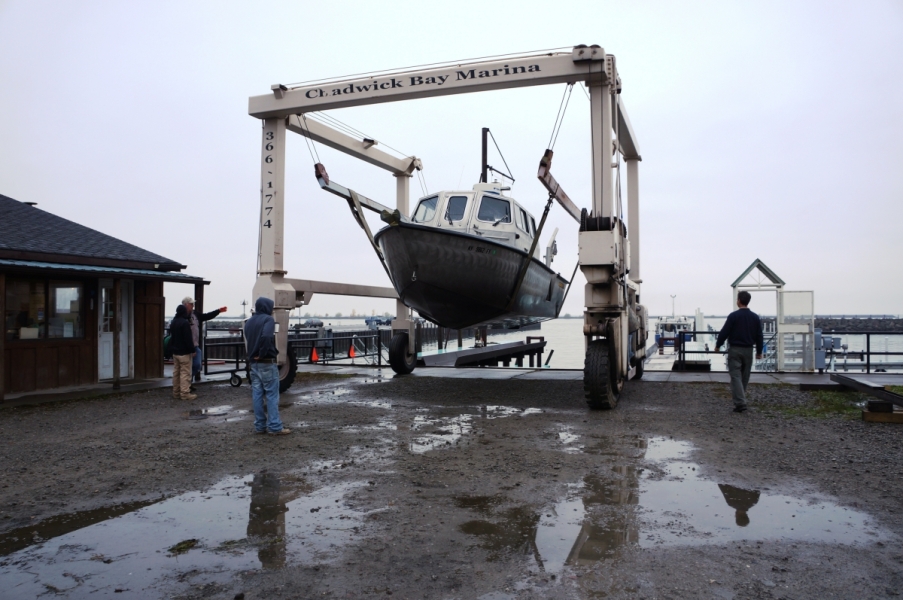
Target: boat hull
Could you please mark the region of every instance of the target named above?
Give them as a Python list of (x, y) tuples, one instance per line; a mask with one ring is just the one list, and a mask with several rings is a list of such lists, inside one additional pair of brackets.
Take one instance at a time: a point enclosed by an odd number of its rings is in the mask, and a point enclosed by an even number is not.
[(456, 329), (510, 321), (528, 322), (542, 319), (555, 318), (558, 314), (568, 282), (536, 259), (531, 260), (525, 277), (510, 310), (506, 310), (511, 296), (515, 290), (520, 269), (527, 256), (524, 252), (468, 234), (404, 223), (382, 229), (374, 238), (384, 255), (395, 288), (404, 304), (418, 311), (420, 315), (442, 326)]

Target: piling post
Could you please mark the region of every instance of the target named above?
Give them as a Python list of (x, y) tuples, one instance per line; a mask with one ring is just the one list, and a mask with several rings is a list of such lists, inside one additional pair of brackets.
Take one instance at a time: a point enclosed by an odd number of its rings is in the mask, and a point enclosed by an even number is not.
[[(0, 334), (0, 404), (4, 403), (5, 383), (5, 343), (6, 333), (5, 328)], [(5, 274), (0, 272), (0, 313), (5, 319), (6, 311)]]
[(121, 343), (120, 339), (121, 323), (121, 281), (118, 277), (113, 280), (113, 313), (112, 318), (113, 340), (113, 390), (120, 390), (120, 351)]

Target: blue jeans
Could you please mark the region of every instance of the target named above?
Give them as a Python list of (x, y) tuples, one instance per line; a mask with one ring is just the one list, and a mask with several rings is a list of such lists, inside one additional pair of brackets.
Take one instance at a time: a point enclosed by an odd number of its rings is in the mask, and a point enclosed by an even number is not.
[(192, 362), (192, 383), (197, 373), (201, 372), (202, 368), (202, 351), (200, 347), (195, 347), (195, 355)]
[(275, 363), (265, 363), (251, 362), (250, 373), (250, 378), (255, 419), (254, 424), (256, 431), (260, 432), (267, 431), (276, 433), (284, 428), (279, 416), (279, 368)]

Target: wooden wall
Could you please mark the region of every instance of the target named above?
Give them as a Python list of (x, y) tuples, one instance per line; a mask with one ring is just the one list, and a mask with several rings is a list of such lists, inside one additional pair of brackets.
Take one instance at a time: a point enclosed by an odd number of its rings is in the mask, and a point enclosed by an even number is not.
[[(96, 308), (92, 310), (85, 308), (85, 335), (84, 339), (32, 340), (6, 341), (3, 350), (4, 393), (9, 394), (61, 387), (91, 384), (97, 381), (97, 332)], [(97, 301), (97, 280), (83, 280), (86, 299)]]
[[(3, 382), (3, 394), (11, 394), (63, 387), (92, 384), (98, 382), (97, 310), (99, 280), (84, 280), (86, 299), (84, 339), (36, 340), (8, 341), (0, 345), (3, 363), (0, 372)], [(134, 379), (163, 378), (163, 337), (164, 303), (162, 281), (134, 281), (134, 339)]]
[(134, 289), (134, 377), (138, 379), (159, 378), (163, 377), (163, 330), (165, 303), (163, 295), (163, 281), (135, 281)]

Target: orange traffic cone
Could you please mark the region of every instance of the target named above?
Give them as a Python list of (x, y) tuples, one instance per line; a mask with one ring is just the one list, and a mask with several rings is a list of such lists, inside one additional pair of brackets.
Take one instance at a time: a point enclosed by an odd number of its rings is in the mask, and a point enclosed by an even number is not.
[(353, 344), (354, 343), (352, 343), (349, 350), (349, 358), (355, 358), (356, 356), (355, 348)]
[(312, 362), (318, 362), (319, 358), (318, 354), (316, 350), (316, 347), (313, 347), (312, 350), (310, 360)]

